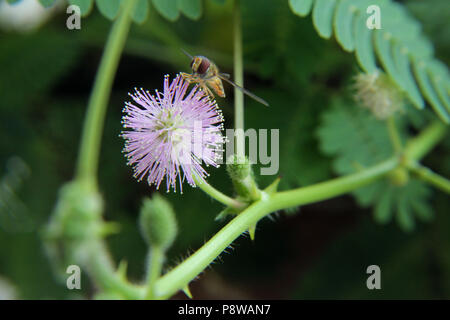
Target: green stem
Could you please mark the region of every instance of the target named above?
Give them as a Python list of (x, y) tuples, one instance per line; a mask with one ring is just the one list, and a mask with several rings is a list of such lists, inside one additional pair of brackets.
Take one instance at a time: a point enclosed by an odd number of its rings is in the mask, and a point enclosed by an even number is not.
[(382, 177), (397, 167), (398, 163), (399, 163), (397, 158), (393, 158), (379, 164), (351, 175), (346, 176), (325, 182), (302, 188), (277, 193), (272, 197), (275, 201), (273, 210), (278, 210), (289, 207), (325, 200), (357, 189)]
[(439, 141), (445, 134), (447, 129), (446, 125), (439, 121), (437, 121), (422, 131), (422, 133), (416, 137), (410, 140), (406, 146), (405, 155), (406, 159), (419, 161), (436, 145), (432, 142)]
[(450, 180), (434, 172), (428, 168), (416, 162), (408, 164), (408, 168), (413, 172), (421, 179), (433, 185), (446, 193), (450, 194)]
[[(242, 38), (241, 16), (240, 5), (240, 0), (235, 0), (233, 10), (233, 30), (234, 52), (234, 80), (237, 85), (243, 87), (243, 61)], [(235, 148), (236, 154), (244, 156), (245, 154), (244, 118), (244, 97), (242, 92), (236, 88), (234, 89), (235, 107), (235, 131), (236, 133), (235, 138), (236, 146)]]
[(333, 180), (308, 187), (295, 190), (277, 193), (275, 195), (266, 197), (254, 203), (238, 215), (232, 220), (197, 251), (174, 269), (159, 279), (156, 284), (157, 292), (163, 297), (169, 297), (177, 291), (183, 288), (221, 254), (231, 243), (251, 226), (255, 224), (266, 215), (277, 210), (296, 205), (301, 205), (323, 200), (346, 193), (365, 185), (386, 174), (396, 167), (398, 163), (397, 159), (393, 158), (378, 165), (355, 174)]
[(119, 61), (128, 33), (131, 22), (131, 14), (137, 0), (131, 0), (129, 1), (124, 1), (120, 15), (114, 23), (108, 38), (107, 42), (95, 80), (94, 86), (89, 100), (86, 118), (83, 130), (77, 166), (77, 179), (79, 179), (96, 185), (96, 180), (99, 158), (101, 139), (107, 106), (115, 75)]
[(110, 256), (103, 240), (96, 240), (91, 242), (84, 248), (80, 248), (80, 250), (89, 253), (86, 255), (87, 259), (86, 264), (88, 272), (98, 287), (107, 292), (111, 291), (119, 293), (127, 299), (140, 299), (143, 294), (143, 289), (129, 283), (117, 273), (116, 273)]
[(207, 194), (216, 200), (227, 206), (237, 209), (243, 209), (245, 206), (245, 204), (224, 194), (218, 190), (216, 189), (205, 181), (201, 181), (194, 175), (193, 177), (195, 182), (197, 186), (201, 189)]
[(394, 150), (397, 154), (401, 153), (403, 148), (402, 145), (401, 139), (395, 123), (395, 118), (394, 116), (390, 116), (387, 120), (387, 125), (389, 134)]
[[(381, 178), (398, 167), (400, 163), (399, 157), (395, 157), (379, 164), (356, 173), (307, 187), (276, 193), (271, 196), (267, 194), (240, 213), (190, 257), (162, 277), (158, 279), (155, 286), (161, 298), (166, 298), (185, 287), (229, 246), (240, 235), (266, 215), (277, 210), (299, 205), (303, 205), (324, 200), (350, 192)], [(428, 152), (441, 140), (445, 133), (445, 129), (439, 124), (433, 124), (408, 144), (405, 150), (405, 154), (409, 155), (411, 161), (417, 160)]]
[[(277, 193), (270, 195), (265, 192), (259, 201), (255, 202), (239, 214), (191, 256), (182, 263), (163, 276), (155, 280), (155, 275), (161, 272), (157, 270), (149, 272), (149, 282), (154, 291), (150, 294), (155, 298), (168, 298), (177, 291), (183, 289), (194, 279), (232, 243), (239, 236), (266, 215), (278, 210), (293, 206), (302, 205), (324, 200), (350, 192), (383, 177), (398, 167), (402, 157), (395, 157), (379, 164), (350, 175), (302, 188)], [(110, 290), (117, 292), (130, 299), (139, 299), (149, 295), (145, 288), (127, 282), (115, 272), (103, 241), (97, 241), (88, 245), (83, 251), (88, 250), (87, 259), (89, 271), (99, 287), (105, 290)], [(405, 154), (409, 155), (408, 163), (415, 161), (422, 157), (434, 147), (443, 137), (445, 132), (439, 124), (433, 124), (417, 137), (409, 142), (405, 150)], [(437, 183), (442, 184), (442, 180)]]
[(147, 291), (145, 295), (144, 299), (148, 300), (157, 298), (155, 294), (155, 286), (156, 280), (160, 277), (163, 263), (164, 259), (164, 252), (161, 248), (153, 246), (150, 250), (148, 266), (149, 267), (147, 277)]
[[(96, 180), (99, 157), (100, 145), (105, 115), (109, 97), (122, 50), (126, 40), (131, 22), (131, 14), (137, 0), (124, 1), (121, 9), (121, 13), (112, 26), (101, 60), (89, 101), (81, 141), (77, 166), (76, 179), (84, 183), (86, 183), (87, 187), (97, 189)], [(117, 292), (130, 299), (135, 299), (142, 296), (142, 290), (139, 288), (128, 283), (118, 275), (115, 271), (107, 250), (103, 241), (99, 239), (91, 242), (78, 250), (84, 251), (88, 257), (85, 263), (92, 277), (98, 286), (104, 290), (109, 290)]]

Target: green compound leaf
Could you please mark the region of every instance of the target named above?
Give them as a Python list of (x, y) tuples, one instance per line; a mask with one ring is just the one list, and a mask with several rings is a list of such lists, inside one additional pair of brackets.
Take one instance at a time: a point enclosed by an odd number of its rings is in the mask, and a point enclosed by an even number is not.
[(374, 73), (377, 69), (376, 60), (373, 46), (372, 41), (373, 33), (370, 29), (366, 27), (366, 17), (361, 13), (357, 13), (355, 20), (354, 28), (355, 38), (355, 47), (356, 57), (359, 63), (366, 73)]
[(332, 33), (332, 29), (334, 12), (337, 0), (316, 0), (315, 5), (313, 11), (313, 22), (320, 36), (327, 39), (331, 37)]
[(375, 48), (382, 65), (394, 81), (402, 90), (406, 90), (406, 85), (403, 78), (401, 77), (399, 72), (398, 72), (392, 55), (391, 44), (392, 35), (388, 32), (384, 32), (380, 30), (376, 30), (374, 33), (375, 43)]
[(111, 20), (115, 19), (118, 13), (120, 8), (120, 4), (121, 0), (96, 0), (96, 3), (97, 7), (102, 15)]
[(313, 2), (313, 0), (289, 0), (289, 4), (291, 8), (292, 11), (296, 14), (303, 17), (309, 14), (311, 10)]
[[(389, 185), (387, 190), (384, 192), (379, 191), (379, 201), (376, 203), (374, 211), (374, 220), (381, 224), (385, 224), (389, 222), (392, 218), (393, 210), (393, 198), (394, 193), (393, 192), (394, 186)], [(380, 186), (384, 186), (384, 183), (376, 183)], [(373, 200), (373, 196), (372, 198), (369, 200)]]
[[(121, 7), (121, 3), (126, 0), (95, 0), (96, 5), (100, 13), (108, 19), (112, 20), (116, 19), (119, 13)], [(149, 7), (148, 0), (137, 0), (136, 7), (132, 15), (132, 20), (137, 23), (143, 23), (148, 17)], [(93, 7), (94, 0), (68, 0), (69, 4), (78, 6), (80, 8), (81, 14), (83, 17), (88, 15), (91, 11)], [(44, 7), (50, 7), (57, 0), (38, 0)]]
[(171, 21), (174, 21), (178, 19), (179, 15), (178, 0), (153, 0), (153, 4), (155, 8), (162, 16)]
[[(447, 66), (435, 59), (433, 47), (429, 40), (423, 35), (421, 26), (409, 13), (404, 6), (392, 0), (379, 0), (375, 2), (368, 0), (289, 0), (290, 9), (297, 15), (304, 16), (312, 11), (313, 24), (321, 37), (329, 39), (334, 32), (337, 42), (347, 51), (355, 51), (356, 58), (361, 67), (368, 73), (374, 73), (377, 69), (377, 60), (385, 71), (406, 95), (416, 108), (423, 109), (426, 101), (430, 104), (435, 112), (444, 122), (449, 123), (450, 115), (450, 78)], [(372, 5), (379, 5), (381, 17), (381, 30), (370, 30), (366, 24), (368, 20), (374, 13), (366, 10)]]
[(148, 0), (138, 0), (132, 16), (133, 21), (139, 24), (145, 22), (148, 16), (149, 10), (149, 5)]
[(354, 41), (354, 33), (353, 26), (356, 12), (357, 8), (351, 0), (340, 0), (337, 5), (333, 22), (336, 35), (336, 39), (346, 51), (352, 52), (355, 46)]
[[(333, 168), (339, 175), (351, 174), (387, 159), (392, 156), (393, 152), (386, 124), (377, 120), (367, 111), (341, 101), (335, 101), (331, 109), (323, 112), (321, 125), (317, 133), (320, 143), (320, 149), (324, 154), (334, 157)], [(433, 216), (429, 204), (430, 190), (426, 184), (419, 180), (410, 177), (405, 185), (395, 185), (388, 177), (353, 192), (360, 206), (373, 206), (374, 220), (379, 223), (389, 223), (394, 216), (399, 226), (405, 231), (411, 231), (415, 226), (415, 217), (427, 222)]]
[(178, 7), (181, 12), (190, 19), (197, 20), (201, 17), (202, 13), (202, 5), (201, 0), (178, 0)]
[(400, 227), (404, 230), (408, 232), (413, 231), (415, 224), (413, 216), (410, 213), (410, 207), (407, 201), (403, 198), (399, 198), (397, 204), (397, 206), (398, 214), (396, 215), (397, 221)]
[(406, 86), (406, 91), (410, 99), (417, 108), (424, 109), (425, 103), (421, 95), (413, 76), (410, 66), (410, 62), (408, 56), (408, 49), (405, 47), (403, 47), (399, 44), (395, 44), (393, 50), (393, 57), (399, 73), (402, 77), (404, 82)]
[(89, 14), (92, 9), (94, 0), (68, 0), (68, 1), (71, 5), (75, 5), (79, 7), (81, 12), (81, 16), (85, 16)]
[(430, 103), (435, 111), (441, 118), (445, 123), (450, 123), (450, 117), (448, 113), (445, 109), (438, 96), (431, 85), (426, 68), (426, 62), (422, 61), (414, 61), (414, 72), (420, 86), (424, 95)]
[(450, 113), (450, 98), (449, 96), (450, 92), (450, 88), (448, 84), (450, 83), (450, 77), (447, 69), (445, 65), (439, 61), (435, 60), (436, 61), (431, 62), (429, 68), (429, 75), (431, 79), (432, 84), (438, 94), (438, 95), (442, 102), (445, 106), (448, 113)]
[(48, 8), (52, 6), (55, 2), (57, 0), (39, 0), (39, 1), (42, 5), (43, 6), (46, 8)]

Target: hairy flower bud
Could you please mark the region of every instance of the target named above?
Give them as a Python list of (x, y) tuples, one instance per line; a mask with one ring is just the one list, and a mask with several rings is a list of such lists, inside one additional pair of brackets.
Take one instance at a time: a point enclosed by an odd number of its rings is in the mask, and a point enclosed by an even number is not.
[(171, 246), (177, 234), (177, 225), (175, 215), (172, 206), (160, 195), (156, 194), (152, 199), (145, 198), (140, 213), (139, 223), (142, 235), (149, 246), (154, 246), (166, 250)]
[(357, 103), (363, 107), (369, 109), (376, 118), (382, 120), (386, 119), (401, 109), (402, 101), (402, 96), (396, 85), (392, 81), (386, 74), (378, 72), (371, 74), (361, 73), (355, 76), (355, 82), (354, 86), (355, 92), (354, 97)]
[(252, 176), (253, 174), (249, 160), (247, 157), (238, 155), (233, 155), (228, 158), (227, 164), (228, 162), (227, 171), (228, 173), (232, 179), (237, 179), (241, 180), (244, 179), (249, 176)]
[(253, 172), (249, 160), (246, 156), (240, 155), (233, 155), (228, 158), (227, 163), (227, 171), (231, 178), (236, 191), (242, 198), (249, 200), (258, 200), (260, 197), (260, 191), (254, 179)]

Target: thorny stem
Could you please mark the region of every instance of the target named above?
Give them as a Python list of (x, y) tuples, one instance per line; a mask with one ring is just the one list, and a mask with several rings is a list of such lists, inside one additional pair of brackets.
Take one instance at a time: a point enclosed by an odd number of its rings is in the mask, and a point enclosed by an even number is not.
[(123, 48), (127, 37), (131, 22), (131, 14), (137, 0), (123, 1), (122, 12), (112, 26), (95, 80), (93, 90), (89, 100), (85, 122), (82, 135), (78, 161), (77, 162), (77, 179), (96, 185), (96, 179), (99, 160), (100, 145), (104, 122), (107, 106), (115, 75)]
[[(249, 206), (233, 219), (215, 235), (191, 256), (169, 272), (155, 281), (153, 288), (154, 298), (160, 299), (168, 298), (176, 292), (185, 288), (194, 279), (230, 245), (234, 240), (265, 216), (275, 211), (298, 205), (303, 205), (325, 200), (337, 196), (342, 195), (357, 189), (385, 176), (403, 163), (405, 156), (397, 156), (353, 174), (334, 179), (306, 187), (275, 193), (271, 195), (264, 193), (263, 197)], [(91, 275), (102, 289), (117, 292), (129, 299), (141, 299), (146, 297), (147, 290), (145, 287), (131, 284), (120, 277), (113, 270), (105, 247), (101, 246), (90, 247), (91, 251), (89, 265)], [(434, 147), (444, 137), (445, 129), (438, 122), (426, 128), (418, 137), (411, 140), (406, 146), (404, 154), (409, 156), (407, 163), (412, 163), (422, 157)]]
[[(401, 165), (401, 158), (395, 157), (353, 174), (320, 183), (310, 186), (282, 192), (277, 192), (271, 196), (263, 197), (251, 205), (232, 220), (190, 257), (159, 279), (156, 284), (157, 292), (165, 299), (185, 287), (222, 253), (222, 251), (251, 226), (268, 214), (272, 212), (294, 206), (303, 205), (324, 200), (350, 192), (381, 178)], [(410, 156), (409, 161), (415, 161), (422, 157), (434, 147), (443, 137), (445, 133), (445, 129), (441, 123), (437, 122), (426, 129), (417, 137), (411, 140), (405, 149), (405, 154)]]
[(94, 279), (96, 284), (104, 291), (120, 293), (125, 299), (139, 299), (143, 294), (143, 290), (137, 286), (132, 285), (119, 275), (115, 270), (107, 249), (103, 241), (93, 241), (87, 247), (82, 249), (87, 252), (88, 259), (87, 264), (89, 275)]
[(327, 199), (339, 195), (344, 194), (367, 184), (383, 176), (395, 168), (398, 163), (397, 159), (393, 158), (378, 165), (355, 174), (335, 179), (315, 185), (290, 191), (281, 192), (255, 202), (233, 219), (192, 255), (171, 271), (159, 279), (156, 284), (156, 291), (161, 294), (161, 298), (169, 297), (176, 292), (183, 288), (208, 266), (213, 261), (238, 237), (250, 227), (263, 217), (272, 212), (292, 206), (306, 204)]

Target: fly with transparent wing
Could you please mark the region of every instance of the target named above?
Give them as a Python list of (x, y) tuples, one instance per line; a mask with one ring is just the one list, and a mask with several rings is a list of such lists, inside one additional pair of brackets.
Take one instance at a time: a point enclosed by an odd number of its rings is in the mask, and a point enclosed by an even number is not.
[(219, 97), (225, 97), (225, 95), (222, 80), (232, 85), (256, 101), (266, 106), (270, 106), (266, 101), (230, 80), (230, 75), (225, 73), (220, 73), (218, 68), (214, 62), (203, 56), (193, 56), (183, 50), (182, 50), (184, 54), (188, 56), (191, 60), (190, 66), (192, 70), (192, 74), (181, 72), (181, 76), (190, 83), (197, 83), (200, 87), (204, 91), (214, 99), (214, 95), (213, 90)]

